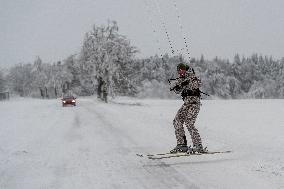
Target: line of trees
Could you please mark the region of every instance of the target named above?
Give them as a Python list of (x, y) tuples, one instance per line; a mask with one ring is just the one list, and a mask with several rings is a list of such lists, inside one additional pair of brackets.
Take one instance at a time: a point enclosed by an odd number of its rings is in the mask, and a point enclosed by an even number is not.
[(194, 62), (193, 66), (197, 68), (200, 75), (203, 80), (204, 86), (203, 84), (204, 91), (217, 97), (228, 99), (230, 98), (234, 99), (241, 98), (284, 98), (284, 75), (283, 71), (284, 61), (284, 57), (280, 60), (275, 60), (271, 57), (254, 54), (249, 57), (241, 57), (237, 54), (236, 54), (232, 63), (227, 60), (224, 60), (216, 58), (212, 61), (205, 61), (202, 57), (198, 60)]
[[(91, 31), (87, 32), (84, 39), (81, 50), (78, 54), (69, 56), (64, 60), (51, 64), (43, 62), (38, 56), (33, 63), (19, 64), (12, 67), (7, 71), (0, 71), (0, 92), (8, 90), (15, 94), (22, 96), (28, 96), (48, 98), (53, 98), (58, 97), (69, 91), (82, 96), (94, 95), (102, 81), (107, 84), (108, 91), (111, 96), (120, 95), (127, 96), (148, 97), (175, 98), (176, 96), (169, 92), (168, 79), (176, 76), (176, 65), (184, 59), (180, 56), (176, 56), (172, 57), (166, 54), (162, 57), (156, 56), (145, 58), (135, 58), (135, 54), (139, 51), (130, 42), (127, 37), (120, 34), (118, 26), (115, 21), (108, 21), (107, 26), (94, 26)], [(206, 60), (203, 55), (199, 58), (191, 60), (190, 65), (194, 68), (196, 73), (200, 76), (203, 83), (202, 90), (213, 97), (226, 99), (249, 98), (284, 98), (284, 75), (283, 71), (284, 59), (276, 60), (271, 57), (254, 54), (249, 57), (240, 57), (237, 53), (232, 62), (217, 57), (213, 60)]]

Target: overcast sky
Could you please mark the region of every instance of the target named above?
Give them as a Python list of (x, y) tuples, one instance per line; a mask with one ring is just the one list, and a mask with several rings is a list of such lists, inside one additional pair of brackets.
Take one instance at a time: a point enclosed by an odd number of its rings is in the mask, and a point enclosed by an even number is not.
[[(79, 53), (85, 33), (91, 30), (93, 24), (101, 25), (106, 23), (108, 19), (116, 20), (120, 28), (120, 33), (126, 35), (140, 51), (138, 58), (163, 53), (171, 53), (165, 31), (162, 26), (162, 20), (164, 21), (175, 50), (180, 49), (184, 47), (183, 35), (185, 35), (189, 44), (189, 51), (193, 57), (199, 57), (202, 53), (209, 59), (218, 56), (231, 59), (237, 52), (243, 55), (250, 55), (255, 52), (280, 58), (284, 56), (284, 0), (278, 0), (161, 0), (157, 0), (159, 7), (155, 6), (155, 0), (35, 0), (0, 0), (0, 67), (8, 67), (17, 63), (33, 62), (36, 56), (40, 56), (44, 62), (53, 62), (64, 59), (71, 54)], [(183, 28), (181, 31), (177, 14), (181, 16), (181, 24)], [(173, 3), (177, 2), (178, 12)], [(161, 12), (162, 18), (160, 20), (159, 8)]]

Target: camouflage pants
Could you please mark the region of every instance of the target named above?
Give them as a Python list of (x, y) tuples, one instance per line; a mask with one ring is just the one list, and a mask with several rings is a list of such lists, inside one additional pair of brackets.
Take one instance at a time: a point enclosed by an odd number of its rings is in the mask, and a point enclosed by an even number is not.
[(173, 119), (173, 124), (175, 129), (175, 133), (177, 141), (177, 144), (185, 144), (186, 142), (185, 132), (184, 129), (183, 124), (185, 124), (191, 136), (192, 141), (194, 146), (198, 146), (202, 145), (201, 137), (200, 136), (198, 131), (194, 125), (195, 122), (200, 109), (200, 103), (195, 103), (197, 104), (183, 104), (181, 108), (178, 111), (176, 115), (174, 121)]

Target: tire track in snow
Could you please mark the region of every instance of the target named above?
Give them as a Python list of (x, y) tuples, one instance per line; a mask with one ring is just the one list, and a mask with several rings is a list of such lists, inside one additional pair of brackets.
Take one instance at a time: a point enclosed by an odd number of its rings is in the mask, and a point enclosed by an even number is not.
[[(127, 149), (130, 147), (128, 146), (137, 146), (138, 144), (128, 135), (120, 129), (116, 127), (115, 127), (109, 122), (104, 114), (96, 110), (96, 108), (92, 108), (88, 106), (90, 104), (84, 106), (84, 108), (90, 113), (94, 113), (96, 117), (97, 117), (104, 127), (104, 132), (106, 136), (104, 136), (110, 139), (108, 140), (112, 140), (114, 139), (116, 140), (115, 144), (122, 148), (126, 150), (124, 153), (126, 152), (130, 153), (129, 152)], [(97, 119), (96, 121), (98, 121)], [(110, 135), (111, 133), (111, 137)], [(127, 148), (126, 146), (127, 144)]]
[(77, 111), (74, 117), (74, 121), (73, 119), (72, 125), (67, 132), (65, 136), (65, 139), (69, 142), (75, 142), (79, 140), (82, 140), (83, 138), (83, 137), (80, 133), (81, 125), (81, 121), (78, 113)]

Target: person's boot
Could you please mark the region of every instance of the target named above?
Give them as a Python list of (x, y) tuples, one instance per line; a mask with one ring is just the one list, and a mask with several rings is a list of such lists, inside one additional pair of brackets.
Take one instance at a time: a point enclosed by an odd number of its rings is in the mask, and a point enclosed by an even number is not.
[(184, 152), (188, 152), (188, 146), (185, 144), (178, 144), (175, 148), (170, 151), (170, 153), (175, 153)]
[(205, 153), (209, 151), (205, 148), (203, 148), (202, 144), (197, 144), (199, 145), (194, 145), (192, 149), (192, 152), (194, 153), (198, 152), (196, 153)]
[(170, 151), (170, 153), (186, 152), (188, 152), (187, 140), (185, 134), (183, 137), (183, 143), (182, 144), (178, 144), (175, 148)]

